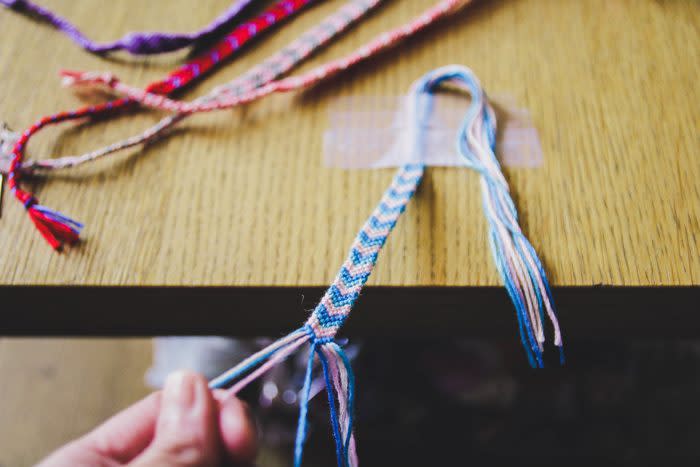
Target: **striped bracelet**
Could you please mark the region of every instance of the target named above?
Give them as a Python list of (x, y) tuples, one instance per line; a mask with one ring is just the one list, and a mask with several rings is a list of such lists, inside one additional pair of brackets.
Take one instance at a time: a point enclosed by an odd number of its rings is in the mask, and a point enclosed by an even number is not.
[(102, 85), (146, 107), (161, 110), (188, 114), (228, 109), (236, 106), (254, 101), (273, 93), (290, 91), (310, 87), (380, 52), (393, 46), (454, 11), (454, 4), (459, 2), (455, 0), (447, 0), (428, 10), (411, 22), (389, 32), (384, 33), (347, 56), (318, 67), (302, 75), (294, 76), (271, 82), (242, 95), (225, 95), (215, 101), (205, 102), (186, 102), (170, 99), (149, 89), (141, 89), (124, 84), (116, 77), (110, 73), (65, 71), (62, 73), (65, 85)]

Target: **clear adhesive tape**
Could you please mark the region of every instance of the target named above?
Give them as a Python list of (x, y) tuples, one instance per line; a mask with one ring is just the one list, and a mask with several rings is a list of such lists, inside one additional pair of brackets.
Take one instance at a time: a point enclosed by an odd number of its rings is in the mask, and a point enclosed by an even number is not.
[[(448, 167), (465, 165), (455, 148), (455, 139), (466, 110), (463, 94), (432, 94), (430, 112), (425, 112), (416, 129), (415, 104), (405, 96), (350, 96), (337, 98), (328, 106), (329, 125), (323, 136), (324, 163), (327, 167), (349, 169), (369, 169), (399, 167), (421, 158), (427, 166), (437, 166)], [(529, 112), (525, 109), (517, 106), (512, 96), (502, 95), (489, 98), (497, 114), (499, 125), (497, 137), (496, 154), (503, 165), (511, 167), (537, 168), (543, 166), (543, 155), (537, 131)], [(415, 130), (422, 132), (420, 148), (415, 145)]]

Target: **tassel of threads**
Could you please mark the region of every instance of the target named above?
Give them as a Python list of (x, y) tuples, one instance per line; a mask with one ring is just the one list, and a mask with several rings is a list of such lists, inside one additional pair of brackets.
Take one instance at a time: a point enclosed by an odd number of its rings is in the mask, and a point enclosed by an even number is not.
[(49, 245), (56, 251), (62, 251), (64, 244), (72, 245), (78, 242), (84, 225), (59, 212), (38, 204), (36, 198), (30, 193), (23, 190), (19, 187), (19, 180), (21, 176), (20, 167), (24, 148), (31, 135), (46, 125), (54, 121), (72, 118), (71, 114), (58, 115), (45, 118), (35, 124), (17, 138), (12, 151), (12, 159), (8, 171), (8, 186), (18, 201), (22, 203), (36, 228)]
[(37, 200), (31, 195), (23, 191), (16, 194), (17, 198), (22, 202), (30, 218), (39, 232), (54, 250), (61, 251), (65, 244), (72, 245), (78, 242), (80, 234), (83, 228), (83, 224), (72, 219), (58, 212), (41, 205), (37, 204)]

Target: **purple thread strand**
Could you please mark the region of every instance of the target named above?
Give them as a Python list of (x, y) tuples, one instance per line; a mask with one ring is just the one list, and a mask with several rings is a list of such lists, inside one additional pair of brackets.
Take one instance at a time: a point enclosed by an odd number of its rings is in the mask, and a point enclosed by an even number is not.
[(74, 25), (64, 18), (43, 7), (26, 0), (0, 0), (0, 5), (13, 9), (20, 12), (25, 12), (49, 23), (63, 32), (84, 49), (93, 53), (100, 54), (119, 50), (123, 50), (135, 55), (149, 55), (175, 51), (191, 45), (229, 25), (253, 0), (237, 0), (209, 25), (202, 29), (193, 33), (173, 34), (154, 32), (139, 33), (133, 32), (127, 34), (119, 40), (103, 44), (97, 43), (89, 39)]

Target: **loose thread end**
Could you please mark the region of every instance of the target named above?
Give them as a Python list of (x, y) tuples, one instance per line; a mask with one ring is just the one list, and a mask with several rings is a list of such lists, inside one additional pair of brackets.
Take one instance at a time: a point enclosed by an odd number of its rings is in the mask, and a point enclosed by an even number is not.
[(81, 73), (77, 71), (69, 70), (59, 70), (59, 76), (61, 79), (61, 85), (65, 87), (70, 87), (75, 85), (78, 81), (80, 77)]
[(105, 85), (109, 87), (111, 85), (116, 81), (116, 77), (112, 73), (90, 72), (84, 72), (72, 70), (62, 70), (58, 73), (61, 78), (61, 84), (66, 87), (98, 85)]
[(564, 349), (563, 344), (559, 344), (561, 345), (558, 345), (559, 353), (559, 358), (560, 366), (564, 366), (566, 361)]
[(32, 204), (27, 209), (28, 214), (39, 232), (53, 249), (60, 252), (65, 244), (72, 245), (77, 243), (80, 239), (80, 234), (84, 225), (58, 212), (37, 204)]

